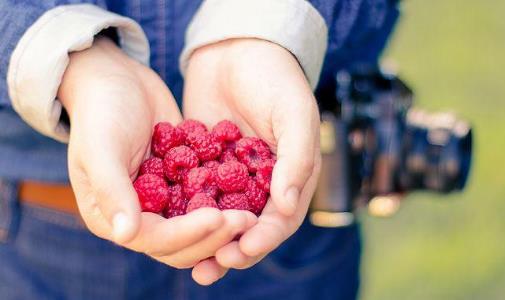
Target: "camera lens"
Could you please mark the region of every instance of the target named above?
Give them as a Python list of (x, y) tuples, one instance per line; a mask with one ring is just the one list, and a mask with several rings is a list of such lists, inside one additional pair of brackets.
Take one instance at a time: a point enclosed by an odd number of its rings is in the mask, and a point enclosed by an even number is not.
[(455, 190), (461, 190), (465, 185), (469, 173), (472, 148), (472, 132), (470, 126), (467, 122), (457, 119), (452, 113), (430, 113), (417, 109), (410, 109), (407, 115), (407, 121), (402, 152), (402, 162), (398, 173), (397, 180), (400, 189), (405, 191), (422, 189), (448, 193)]

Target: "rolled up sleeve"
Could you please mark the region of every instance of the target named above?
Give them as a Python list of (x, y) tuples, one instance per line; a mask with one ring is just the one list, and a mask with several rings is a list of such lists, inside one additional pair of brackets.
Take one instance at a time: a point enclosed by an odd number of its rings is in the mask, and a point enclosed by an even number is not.
[(10, 99), (8, 95), (7, 81), (6, 80), (9, 61), (12, 53), (18, 42), (29, 27), (44, 13), (50, 8), (38, 5), (28, 4), (27, 1), (0, 1), (0, 85), (0, 107), (11, 106)]
[(147, 39), (141, 27), (133, 20), (107, 11), (91, 4), (75, 4), (59, 6), (40, 13), (38, 18), (26, 30), (15, 47), (10, 58), (7, 74), (7, 86), (12, 106), (24, 121), (43, 134), (63, 142), (68, 141), (68, 126), (61, 122), (62, 107), (60, 102), (56, 99), (57, 92), (69, 60), (68, 53), (82, 50), (91, 47), (95, 35), (106, 28), (113, 27), (117, 29), (119, 44), (125, 53), (145, 65), (149, 65), (149, 47)]
[(323, 18), (315, 8), (308, 2), (304, 0), (205, 0), (193, 18), (187, 30), (185, 45), (180, 57), (180, 71), (184, 74), (191, 54), (198, 48), (206, 45), (233, 38), (255, 38), (267, 40), (283, 47), (292, 53), (297, 59), (304, 71), (309, 82), (313, 89), (316, 87), (320, 74), (327, 45), (328, 30)]

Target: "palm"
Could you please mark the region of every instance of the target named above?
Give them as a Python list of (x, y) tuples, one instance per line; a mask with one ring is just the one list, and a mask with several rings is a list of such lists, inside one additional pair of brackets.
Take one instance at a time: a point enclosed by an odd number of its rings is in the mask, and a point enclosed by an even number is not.
[[(161, 80), (151, 71), (145, 68), (141, 68), (135, 72), (128, 73), (121, 69), (122, 73), (116, 74), (108, 74), (103, 77), (97, 76), (87, 81), (81, 81), (77, 91), (73, 96), (73, 105), (69, 111), (72, 122), (72, 128), (69, 146), (69, 167), (71, 180), (75, 191), (78, 196), (78, 202), (81, 212), (85, 216), (97, 216), (93, 218), (84, 218), (90, 228), (98, 235), (105, 238), (110, 238), (110, 226), (106, 220), (108, 216), (101, 214), (93, 195), (97, 192), (95, 188), (108, 183), (110, 190), (115, 190), (113, 183), (121, 186), (122, 195), (106, 195), (107, 198), (115, 197), (126, 199), (131, 198), (132, 192), (131, 181), (135, 176), (140, 164), (149, 154), (149, 145), (152, 129), (155, 123), (164, 120), (177, 123), (181, 120), (179, 111), (170, 93)], [(109, 194), (108, 190), (99, 192)], [(90, 224), (91, 220), (99, 225)]]
[[(228, 119), (237, 123), (245, 135), (257, 136), (265, 140), (277, 156), (278, 161), (274, 169), (271, 189), (272, 199), (267, 204), (256, 225), (243, 235), (239, 244), (232, 243), (222, 248), (216, 255), (219, 262), (230, 267), (237, 267), (220, 260), (227, 257), (240, 256), (237, 252), (244, 253), (253, 258), (250, 263), (256, 263), (257, 259), (275, 248), (298, 228), (306, 213), (315, 185), (319, 168), (318, 131), (318, 112), (310, 89), (297, 63), (289, 53), (283, 49), (266, 42), (261, 42), (258, 49), (253, 41), (235, 51), (227, 52), (228, 45), (222, 46), (226, 49), (212, 48), (199, 50), (192, 55), (186, 77), (183, 113), (185, 117), (201, 120), (210, 126), (223, 119)], [(299, 202), (294, 209), (287, 207), (285, 193), (286, 187), (295, 183), (300, 190), (295, 199)], [(227, 63), (223, 66), (223, 57), (226, 57)], [(293, 173), (299, 173), (298, 177), (294, 178)]]
[(243, 134), (247, 136), (257, 136), (265, 140), (271, 147), (274, 152), (276, 148), (275, 138), (272, 131), (272, 127), (269, 121), (270, 115), (268, 111), (270, 108), (258, 102), (253, 111), (241, 104), (240, 99), (230, 98), (224, 95), (216, 95), (215, 98), (192, 97), (190, 98), (186, 96), (184, 104), (184, 114), (185, 118), (195, 119), (201, 121), (210, 127), (220, 121), (225, 119), (230, 120), (237, 124), (240, 128)]
[(223, 212), (209, 208), (197, 210), (185, 216), (167, 219), (152, 213), (140, 213), (138, 199), (132, 184), (132, 180), (141, 162), (149, 153), (149, 143), (153, 125), (161, 121), (179, 122), (182, 118), (170, 92), (160, 78), (150, 69), (130, 59), (113, 43), (106, 38), (98, 38), (90, 49), (71, 54), (70, 64), (66, 71), (58, 94), (69, 115), (72, 124), (69, 145), (69, 174), (82, 217), (89, 229), (99, 236), (111, 240), (130, 249), (145, 253), (168, 265), (180, 268), (191, 267), (201, 260), (213, 255), (217, 249), (254, 224), (257, 219), (250, 213), (234, 211)]

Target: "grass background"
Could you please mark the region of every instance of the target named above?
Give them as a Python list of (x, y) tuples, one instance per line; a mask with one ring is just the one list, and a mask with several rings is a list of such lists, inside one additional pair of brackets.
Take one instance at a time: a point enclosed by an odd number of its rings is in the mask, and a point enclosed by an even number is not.
[(505, 15), (505, 0), (409, 0), (402, 2), (402, 17), (384, 58), (395, 60), (399, 66), (399, 73), (416, 90), (417, 104), (430, 110), (451, 110), (472, 121), (475, 130), (474, 157), (473, 169), (468, 187), (463, 193), (442, 197), (432, 194), (413, 194), (407, 198), (398, 214), (390, 219), (380, 219), (361, 214), (364, 236), (364, 258), (362, 266), (362, 299), (505, 299), (505, 171)]

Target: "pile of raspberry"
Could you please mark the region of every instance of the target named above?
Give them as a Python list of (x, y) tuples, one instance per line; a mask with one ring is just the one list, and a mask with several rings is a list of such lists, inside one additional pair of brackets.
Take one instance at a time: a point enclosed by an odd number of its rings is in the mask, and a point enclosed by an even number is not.
[(167, 122), (158, 123), (155, 127), (151, 142), (151, 156), (141, 164), (138, 177), (133, 184), (138, 196), (142, 211), (162, 214), (167, 218), (183, 215), (193, 210), (203, 207), (214, 207), (222, 210), (231, 209), (248, 210), (257, 215), (261, 213), (269, 196), (271, 176), (275, 158), (264, 141), (255, 137), (243, 137), (237, 125), (230, 121), (224, 120), (218, 123), (209, 131), (203, 123), (195, 120), (185, 120), (175, 127)]

